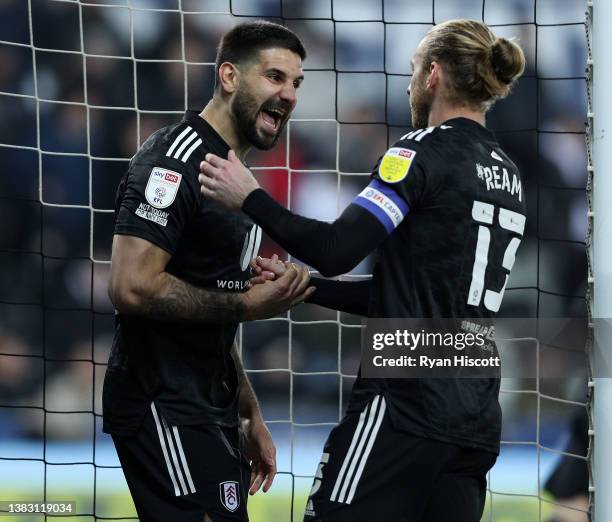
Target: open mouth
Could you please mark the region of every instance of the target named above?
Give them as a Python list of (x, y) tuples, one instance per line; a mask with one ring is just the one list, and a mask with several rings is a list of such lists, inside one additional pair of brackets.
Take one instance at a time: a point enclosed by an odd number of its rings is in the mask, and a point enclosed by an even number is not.
[(268, 130), (271, 133), (277, 133), (283, 120), (284, 120), (285, 114), (284, 112), (278, 109), (261, 109), (260, 114), (264, 129)]

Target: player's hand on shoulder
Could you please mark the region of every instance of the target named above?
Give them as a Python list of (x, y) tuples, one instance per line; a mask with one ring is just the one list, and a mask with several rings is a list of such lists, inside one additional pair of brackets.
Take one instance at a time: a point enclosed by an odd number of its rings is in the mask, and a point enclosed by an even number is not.
[(304, 301), (315, 291), (315, 287), (309, 286), (310, 274), (306, 267), (287, 262), (284, 266), (284, 271), (273, 280), (267, 280), (260, 284), (253, 285), (248, 291), (242, 294), (243, 305), (242, 320), (248, 320), (261, 319), (275, 316)]
[(201, 193), (206, 197), (212, 199), (233, 210), (241, 209), (243, 202), (250, 193), (259, 188), (259, 184), (249, 169), (245, 166), (231, 149), (227, 160), (210, 153), (205, 156), (205, 160), (200, 163), (200, 174), (198, 178), (201, 186)]

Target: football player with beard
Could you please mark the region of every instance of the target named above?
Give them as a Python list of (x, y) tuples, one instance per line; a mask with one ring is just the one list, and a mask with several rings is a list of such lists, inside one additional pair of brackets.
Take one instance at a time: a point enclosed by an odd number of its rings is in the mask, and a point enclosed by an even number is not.
[[(525, 226), (526, 205), (520, 172), (485, 125), (485, 114), (497, 100), (505, 98), (526, 65), (523, 52), (514, 41), (496, 37), (484, 23), (474, 20), (453, 20), (434, 26), (421, 41), (411, 61), (413, 73), (408, 92), (414, 129), (391, 146), (373, 169), (370, 183), (332, 224), (295, 215), (271, 199), (244, 165), (231, 157), (228, 161), (209, 153), (201, 166), (202, 194), (231, 208), (242, 209), (287, 251), (329, 277), (347, 272), (374, 250), (378, 253), (371, 281), (347, 282), (312, 280), (317, 288), (310, 301), (335, 309), (376, 318), (469, 318), (490, 320), (499, 309)], [(354, 384), (346, 414), (329, 435), (306, 508), (305, 520), (311, 522), (479, 522), (485, 504), (486, 476), (500, 451), (501, 413), (498, 398), (500, 381), (497, 375), (474, 378), (365, 378), (360, 372)], [(274, 260), (261, 260), (262, 277), (284, 275), (284, 264)]]
[(307, 55), (298, 37), (284, 26), (262, 21), (239, 24), (221, 38), (216, 61), (216, 85), (213, 98), (200, 113), (188, 111), (182, 121), (152, 133), (132, 159), (117, 191), (109, 293), (117, 311), (115, 335), (104, 383), (103, 400), (103, 431), (111, 433), (140, 521), (247, 521), (247, 492), (268, 491), (276, 472), (275, 448), (251, 386), (239, 359), (234, 340), (238, 322), (274, 316), (305, 299), (311, 292), (308, 270), (292, 265), (281, 278), (249, 289), (250, 261), (257, 256), (262, 231), (244, 212), (228, 210), (219, 204), (201, 196), (198, 178), (200, 163), (209, 152), (230, 159), (244, 158), (250, 147), (267, 150), (275, 145), (297, 101), (297, 91), (303, 79), (302, 61)]

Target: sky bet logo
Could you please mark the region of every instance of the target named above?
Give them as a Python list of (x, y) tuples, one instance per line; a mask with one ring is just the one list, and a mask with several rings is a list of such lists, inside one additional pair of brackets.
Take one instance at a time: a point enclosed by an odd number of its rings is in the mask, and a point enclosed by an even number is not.
[(159, 167), (154, 167), (150, 174), (145, 191), (146, 200), (152, 206), (159, 209), (169, 207), (175, 200), (181, 181), (182, 175), (178, 173)]
[(398, 155), (403, 157), (410, 158), (413, 156), (413, 151), (412, 151), (408, 149), (400, 149)]

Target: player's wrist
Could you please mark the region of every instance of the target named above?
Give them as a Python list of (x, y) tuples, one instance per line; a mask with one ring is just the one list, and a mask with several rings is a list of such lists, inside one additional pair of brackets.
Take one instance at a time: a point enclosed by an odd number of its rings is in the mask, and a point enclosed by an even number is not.
[(238, 319), (240, 322), (253, 320), (255, 318), (253, 315), (253, 308), (251, 296), (249, 295), (249, 291), (237, 295), (238, 296), (237, 313)]
[(241, 207), (244, 213), (251, 215), (251, 211), (255, 210), (259, 204), (266, 200), (270, 197), (264, 189), (258, 185), (255, 187), (246, 194), (244, 199), (243, 199)]
[(245, 188), (243, 195), (242, 200), (240, 207), (242, 208), (243, 207), (245, 202), (252, 194), (258, 190), (264, 190), (257, 184), (250, 187)]

